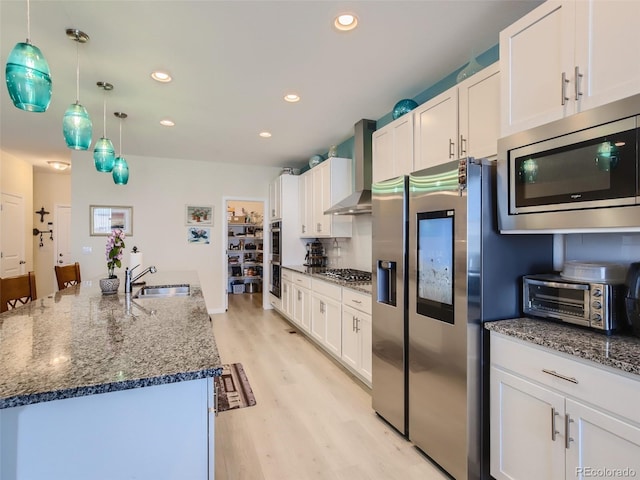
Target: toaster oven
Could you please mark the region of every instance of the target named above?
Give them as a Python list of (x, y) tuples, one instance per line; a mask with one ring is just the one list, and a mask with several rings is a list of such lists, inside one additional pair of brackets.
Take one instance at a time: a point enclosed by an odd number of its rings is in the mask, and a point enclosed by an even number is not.
[(553, 274), (541, 274), (523, 276), (523, 314), (530, 316), (548, 318), (603, 331), (607, 333), (622, 329), (625, 323), (624, 306), (625, 285), (610, 283), (594, 283), (569, 280), (559, 275)]

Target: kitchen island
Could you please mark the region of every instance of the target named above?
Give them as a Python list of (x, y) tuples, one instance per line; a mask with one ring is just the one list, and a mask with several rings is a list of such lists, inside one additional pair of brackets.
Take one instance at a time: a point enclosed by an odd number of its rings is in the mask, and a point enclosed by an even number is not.
[(139, 299), (123, 293), (123, 284), (118, 295), (103, 296), (96, 278), (0, 315), (0, 477), (4, 480), (44, 478), (59, 479), (130, 479), (137, 478), (172, 479), (178, 478), (213, 479), (214, 431), (213, 376), (220, 373), (220, 361), (206, 307), (196, 274), (192, 272), (157, 273), (144, 278), (149, 285), (190, 284), (191, 295)]

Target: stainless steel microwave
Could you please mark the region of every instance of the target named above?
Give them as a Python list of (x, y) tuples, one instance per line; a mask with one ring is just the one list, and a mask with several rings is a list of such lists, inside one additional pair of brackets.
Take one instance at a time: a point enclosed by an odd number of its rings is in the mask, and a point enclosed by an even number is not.
[(640, 116), (640, 95), (638, 95), (500, 139), (498, 143), (498, 214), (500, 231), (505, 233), (523, 231), (544, 233), (616, 231), (640, 231), (639, 154)]

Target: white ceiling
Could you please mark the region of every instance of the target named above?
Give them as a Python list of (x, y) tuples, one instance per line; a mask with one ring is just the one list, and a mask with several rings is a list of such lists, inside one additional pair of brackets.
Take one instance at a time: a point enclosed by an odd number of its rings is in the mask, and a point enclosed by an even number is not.
[[(118, 122), (112, 112), (122, 111), (130, 115), (123, 123), (122, 154), (126, 155), (301, 167), (311, 155), (326, 152), (331, 144), (339, 144), (353, 135), (353, 124), (361, 118), (378, 119), (389, 113), (399, 99), (413, 97), (468, 62), (471, 52), (480, 53), (497, 44), (499, 31), (538, 5), (541, 1), (507, 0), (352, 1), (202, 1), (31, 0), (31, 42), (42, 50), (52, 70), (53, 98), (46, 113), (28, 113), (13, 107), (4, 84), (0, 96), (0, 150), (41, 166), (54, 159), (71, 160), (71, 151), (65, 147), (61, 124), (65, 109), (75, 101), (76, 43), (66, 37), (66, 28), (78, 28), (90, 35), (90, 42), (80, 46), (80, 101), (88, 110), (94, 123), (94, 141), (101, 136), (103, 125), (103, 92), (95, 82), (104, 80), (116, 86), (107, 96), (107, 134), (119, 151)], [(3, 68), (11, 48), (27, 38), (26, 0), (0, 0), (0, 52)], [(334, 15), (347, 10), (359, 16), (359, 27), (349, 34), (332, 29)], [(165, 69), (175, 78), (171, 84), (158, 84), (149, 77), (153, 69)], [(285, 103), (282, 97), (292, 90), (303, 98), (298, 104)], [(167, 116), (177, 123), (174, 128), (161, 127), (158, 122)], [(266, 140), (257, 136), (262, 129), (274, 134)], [(91, 151), (82, 153), (91, 160)]]

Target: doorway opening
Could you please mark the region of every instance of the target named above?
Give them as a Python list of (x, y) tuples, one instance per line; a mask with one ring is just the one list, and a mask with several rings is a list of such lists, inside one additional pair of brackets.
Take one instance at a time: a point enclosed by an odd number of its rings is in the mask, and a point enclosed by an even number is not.
[(226, 200), (226, 253), (225, 257), (226, 265), (226, 309), (240, 305), (262, 307), (265, 278), (264, 266), (265, 262), (264, 227), (264, 201), (246, 200)]

